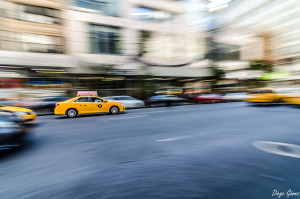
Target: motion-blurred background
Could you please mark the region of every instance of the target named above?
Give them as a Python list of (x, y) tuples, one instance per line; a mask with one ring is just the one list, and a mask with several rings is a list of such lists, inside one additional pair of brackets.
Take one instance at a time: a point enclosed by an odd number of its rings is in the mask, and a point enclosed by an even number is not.
[(299, 9), (299, 4), (297, 0), (178, 0), (0, 0), (0, 86), (1, 100), (19, 100), (33, 97), (74, 96), (77, 90), (97, 90), (101, 96), (128, 95), (141, 99), (145, 99), (156, 93), (171, 94), (185, 94), (215, 92), (219, 93), (244, 92), (250, 88), (262, 86), (297, 86), (299, 79), (300, 42)]
[[(115, 199), (191, 199), (196, 198), (227, 199), (280, 198), (279, 193), (287, 193), (281, 198), (289, 198), (288, 193), (292, 190), (297, 198), (300, 194), (300, 139), (299, 135), (300, 77), (300, 0), (0, 0), (0, 199), (96, 198)], [(69, 119), (65, 116), (50, 115), (55, 108), (74, 103), (57, 103), (76, 96), (77, 91), (97, 91), (105, 100), (118, 102), (126, 106), (126, 114), (110, 115), (103, 114), (82, 115), (73, 107), (66, 108), (66, 115), (74, 117), (79, 113), (79, 117)], [(85, 109), (85, 113), (94, 113), (102, 110), (98, 100), (82, 97), (85, 101), (80, 101), (78, 110)], [(115, 106), (107, 107), (110, 102), (105, 105), (113, 114), (119, 111)], [(147, 106), (157, 108), (141, 108)]]

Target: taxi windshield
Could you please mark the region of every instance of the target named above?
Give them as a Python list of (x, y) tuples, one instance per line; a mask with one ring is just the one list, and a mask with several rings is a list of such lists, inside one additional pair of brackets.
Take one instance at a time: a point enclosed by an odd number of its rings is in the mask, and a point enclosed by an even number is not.
[(270, 90), (254, 90), (252, 91), (251, 91), (247, 94), (262, 94), (275, 93), (274, 91)]

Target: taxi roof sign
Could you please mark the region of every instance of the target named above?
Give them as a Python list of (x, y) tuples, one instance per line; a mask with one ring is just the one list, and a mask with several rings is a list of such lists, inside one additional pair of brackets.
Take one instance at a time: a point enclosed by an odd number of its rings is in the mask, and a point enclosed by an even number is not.
[(77, 96), (98, 96), (97, 91), (78, 91), (77, 94)]

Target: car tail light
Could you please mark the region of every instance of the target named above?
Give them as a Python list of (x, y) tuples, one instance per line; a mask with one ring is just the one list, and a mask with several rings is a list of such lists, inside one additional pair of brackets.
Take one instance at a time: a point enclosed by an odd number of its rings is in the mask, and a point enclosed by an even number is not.
[(60, 105), (60, 103), (56, 103), (56, 107)]

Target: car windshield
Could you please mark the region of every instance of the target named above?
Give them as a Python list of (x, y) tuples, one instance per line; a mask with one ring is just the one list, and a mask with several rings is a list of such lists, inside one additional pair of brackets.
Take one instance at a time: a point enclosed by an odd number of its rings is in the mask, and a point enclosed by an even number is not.
[(178, 96), (172, 95), (166, 95), (165, 98), (176, 98)]
[(160, 96), (153, 96), (148, 99), (158, 99), (163, 97)]
[(113, 98), (111, 97), (103, 97), (104, 99), (109, 100), (113, 100)]
[(119, 97), (115, 97), (119, 100), (135, 100), (135, 98), (128, 96), (121, 96)]
[(157, 99), (170, 98), (176, 98), (176, 96), (174, 95), (155, 95), (157, 96), (153, 96), (148, 99)]
[(268, 89), (264, 90), (254, 90), (249, 92), (248, 94), (261, 94), (274, 93), (274, 91), (270, 90), (266, 90)]
[(136, 100), (136, 99), (130, 96), (117, 96), (115, 97), (105, 97), (105, 99), (110, 100)]
[(55, 101), (53, 102), (59, 101), (63, 101), (69, 99), (66, 97), (48, 97), (50, 98), (46, 98), (42, 101), (50, 101), (48, 102)]

